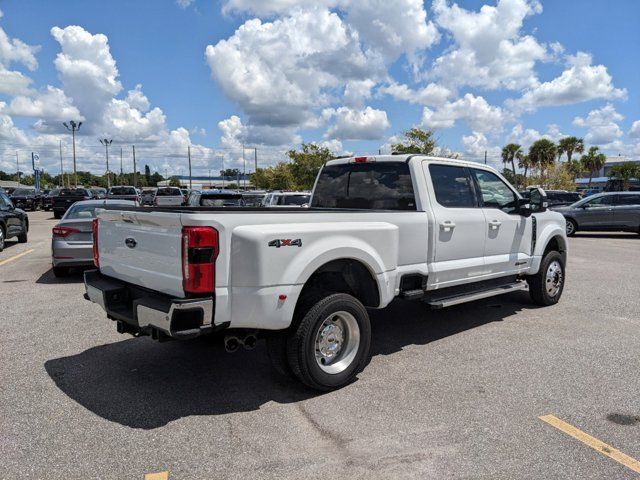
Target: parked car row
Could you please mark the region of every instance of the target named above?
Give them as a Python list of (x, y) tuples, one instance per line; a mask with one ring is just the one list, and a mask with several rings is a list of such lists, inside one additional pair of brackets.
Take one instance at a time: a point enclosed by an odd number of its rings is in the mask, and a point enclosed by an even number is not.
[(28, 234), (29, 224), (28, 215), (22, 209), (15, 207), (12, 201), (4, 191), (0, 188), (0, 253), (4, 248), (6, 239), (17, 237), (18, 243), (26, 243)]

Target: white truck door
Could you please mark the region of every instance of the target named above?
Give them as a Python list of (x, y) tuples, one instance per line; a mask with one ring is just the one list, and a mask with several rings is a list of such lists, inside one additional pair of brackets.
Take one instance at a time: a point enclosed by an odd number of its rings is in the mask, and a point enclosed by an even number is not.
[(476, 280), (485, 274), (484, 267), (485, 217), (476, 197), (472, 178), (468, 168), (452, 164), (424, 162), (423, 166), (428, 182), (430, 202), (435, 222), (433, 234), (434, 251), (431, 257), (429, 280), (430, 286), (440, 288), (466, 283)]
[(517, 213), (517, 194), (496, 174), (488, 170), (472, 168), (471, 170), (479, 190), (480, 199), (486, 222), (484, 230), (486, 235), (484, 253), (486, 270), (489, 275), (494, 277), (519, 273), (528, 269), (530, 260), (531, 238), (531, 217), (527, 218)]

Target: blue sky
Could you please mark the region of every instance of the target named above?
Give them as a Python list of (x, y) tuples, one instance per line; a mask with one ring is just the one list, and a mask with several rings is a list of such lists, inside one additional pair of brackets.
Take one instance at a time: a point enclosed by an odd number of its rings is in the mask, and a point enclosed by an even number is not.
[(0, 26), (10, 47), (0, 50), (0, 72), (25, 81), (0, 88), (0, 169), (11, 170), (16, 152), (40, 151), (45, 167), (55, 171), (58, 140), (63, 139), (65, 162), (69, 156), (68, 137), (60, 122), (71, 114), (85, 119), (79, 142), (85, 168), (97, 171), (104, 168), (97, 136), (109, 136), (128, 153), (134, 143), (153, 167), (181, 171), (186, 145), (192, 144), (197, 169), (219, 168), (222, 154), (230, 166), (240, 158), (240, 144), (255, 146), (264, 165), (283, 158), (281, 153), (305, 140), (323, 143), (338, 153), (385, 151), (395, 135), (415, 125), (436, 129), (441, 144), (470, 159), (479, 159), (487, 149), (491, 161), (497, 159), (500, 147), (511, 140), (526, 146), (540, 136), (576, 135), (610, 153), (639, 157), (640, 148), (640, 95), (637, 84), (640, 66), (635, 60), (640, 42), (640, 1), (619, 0), (615, 3), (593, 0), (422, 1), (418, 0), (322, 0), (314, 3), (298, 0), (192, 0), (86, 1), (2, 0)]

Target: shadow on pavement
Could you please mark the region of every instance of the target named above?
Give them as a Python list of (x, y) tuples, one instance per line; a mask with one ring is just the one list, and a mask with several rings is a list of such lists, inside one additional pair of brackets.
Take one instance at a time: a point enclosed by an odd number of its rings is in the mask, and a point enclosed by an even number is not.
[[(200, 415), (215, 415), (255, 410), (267, 402), (290, 403), (300, 401), (321, 394), (305, 388), (293, 381), (287, 383), (279, 381), (272, 375), (263, 341), (252, 351), (240, 351), (234, 354), (225, 353), (222, 342), (206, 338), (182, 342), (156, 343), (148, 337), (140, 337), (91, 348), (76, 355), (49, 360), (45, 364), (46, 371), (60, 389), (71, 398), (100, 417), (132, 428), (153, 429), (185, 416)], [(431, 311), (419, 302), (394, 302), (385, 310), (371, 312), (373, 333), (372, 355), (391, 355), (412, 344), (423, 345), (495, 321), (500, 321), (522, 309), (532, 308), (526, 293), (518, 293), (439, 311)]]
[(36, 281), (37, 284), (67, 284), (82, 283), (84, 280), (83, 272), (86, 270), (94, 268), (95, 267), (75, 267), (70, 269), (70, 271), (68, 275), (64, 277), (56, 277), (53, 273), (52, 269), (45, 271)]

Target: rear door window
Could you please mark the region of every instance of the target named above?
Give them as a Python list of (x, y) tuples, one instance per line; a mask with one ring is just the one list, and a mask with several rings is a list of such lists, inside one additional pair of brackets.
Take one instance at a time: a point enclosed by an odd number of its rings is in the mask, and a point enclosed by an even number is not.
[(429, 170), (437, 202), (444, 207), (453, 208), (470, 208), (477, 207), (471, 176), (467, 168), (458, 166), (449, 165), (429, 164)]
[(409, 167), (406, 162), (384, 162), (372, 163), (355, 163), (325, 166), (318, 179), (312, 200), (311, 207), (322, 208), (376, 209), (387, 210), (416, 210), (416, 202)]
[(617, 197), (616, 201), (616, 205), (621, 206), (640, 206), (640, 194), (634, 195), (626, 194), (621, 194), (616, 196)]

